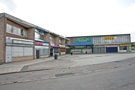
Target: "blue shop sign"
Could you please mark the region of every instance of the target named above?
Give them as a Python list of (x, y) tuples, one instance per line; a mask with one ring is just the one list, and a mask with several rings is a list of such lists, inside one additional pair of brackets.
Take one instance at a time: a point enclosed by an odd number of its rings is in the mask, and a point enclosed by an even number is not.
[(45, 46), (49, 47), (49, 42), (47, 42), (35, 41), (35, 45), (38, 46)]

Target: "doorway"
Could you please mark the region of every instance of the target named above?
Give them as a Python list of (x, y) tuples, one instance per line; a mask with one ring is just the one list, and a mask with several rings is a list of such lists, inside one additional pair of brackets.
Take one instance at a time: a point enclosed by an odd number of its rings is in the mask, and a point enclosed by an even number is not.
[(50, 56), (53, 56), (53, 47), (50, 47)]
[(37, 59), (41, 56), (38, 54), (40, 54), (38, 49), (37, 51), (36, 49), (36, 55)]

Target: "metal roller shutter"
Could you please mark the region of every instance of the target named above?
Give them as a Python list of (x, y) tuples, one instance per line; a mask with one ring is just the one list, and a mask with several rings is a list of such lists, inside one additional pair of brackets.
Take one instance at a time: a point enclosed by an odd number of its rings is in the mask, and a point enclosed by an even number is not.
[(105, 53), (105, 47), (100, 47), (100, 53)]
[(24, 56), (33, 56), (33, 48), (28, 47), (30, 48), (27, 47), (24, 47)]
[(94, 53), (99, 53), (99, 47), (94, 47)]
[(12, 48), (12, 53), (13, 57), (18, 57), (23, 56), (23, 47), (12, 47), (13, 49)]
[(111, 53), (118, 52), (117, 47), (106, 47), (106, 53)]

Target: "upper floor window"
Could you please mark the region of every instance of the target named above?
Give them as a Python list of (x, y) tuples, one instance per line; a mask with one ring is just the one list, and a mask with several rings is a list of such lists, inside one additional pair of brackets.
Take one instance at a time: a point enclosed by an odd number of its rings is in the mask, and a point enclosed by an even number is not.
[(35, 39), (45, 40), (44, 39), (44, 35), (37, 30), (35, 30)]
[(11, 33), (22, 36), (27, 37), (27, 30), (22, 29), (12, 25), (8, 24), (7, 25), (7, 30), (5, 30), (9, 33)]
[(53, 41), (52, 37), (50, 37), (50, 41)]

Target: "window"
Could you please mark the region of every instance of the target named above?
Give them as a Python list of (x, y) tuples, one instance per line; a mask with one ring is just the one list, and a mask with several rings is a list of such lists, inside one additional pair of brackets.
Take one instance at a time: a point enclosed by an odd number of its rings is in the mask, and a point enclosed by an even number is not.
[(127, 46), (120, 46), (120, 50), (127, 50)]
[(59, 48), (54, 48), (54, 53), (59, 53)]
[(43, 55), (48, 55), (49, 53), (49, 49), (40, 49), (40, 53), (41, 57)]
[(26, 37), (27, 37), (27, 30), (22, 29), (12, 25), (8, 24), (7, 25), (7, 30), (6, 31), (10, 33), (17, 34), (15, 35), (20, 35)]
[(52, 37), (50, 37), (50, 41), (53, 41)]
[(7, 30), (6, 31), (10, 33), (12, 33), (13, 29), (12, 31), (12, 25), (8, 24), (7, 25)]
[(35, 39), (39, 39), (44, 40), (44, 35), (41, 34), (37, 32), (35, 32)]

